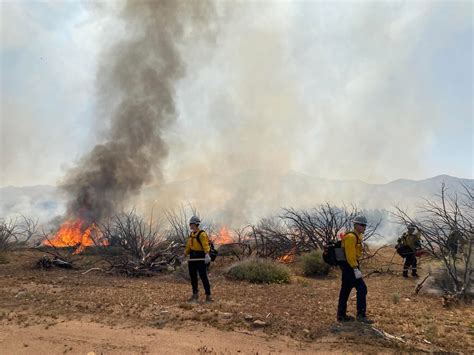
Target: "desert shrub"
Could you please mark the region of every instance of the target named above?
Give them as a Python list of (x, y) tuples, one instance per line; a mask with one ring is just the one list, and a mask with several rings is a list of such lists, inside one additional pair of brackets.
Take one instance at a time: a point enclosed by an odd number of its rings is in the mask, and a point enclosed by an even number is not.
[(290, 273), (287, 267), (285, 266), (269, 260), (259, 259), (247, 259), (232, 266), (227, 274), (230, 279), (243, 280), (253, 283), (288, 283), (290, 280)]
[(324, 262), (321, 251), (311, 251), (313, 252), (303, 255), (301, 260), (302, 264), (303, 274), (306, 276), (321, 276), (328, 275), (330, 268), (330, 266)]
[(9, 262), (9, 260), (6, 254), (4, 253), (0, 253), (0, 264), (8, 264)]
[(398, 304), (400, 301), (400, 294), (398, 293), (393, 293), (391, 297), (392, 297), (392, 300), (393, 304)]

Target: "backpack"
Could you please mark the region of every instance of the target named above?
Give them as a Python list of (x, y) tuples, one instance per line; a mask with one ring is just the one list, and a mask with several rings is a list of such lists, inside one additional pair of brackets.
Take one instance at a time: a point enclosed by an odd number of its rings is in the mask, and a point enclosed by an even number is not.
[(346, 261), (344, 250), (342, 248), (342, 244), (340, 240), (339, 241), (330, 243), (324, 246), (323, 253), (323, 258), (324, 262), (325, 262), (331, 266), (336, 266), (341, 265), (342, 261)]
[[(218, 251), (215, 248), (213, 243), (209, 238), (208, 242), (210, 247), (209, 255), (211, 259), (212, 263), (216, 259), (218, 255)], [(202, 243), (200, 239), (200, 234), (204, 231), (200, 230), (197, 236), (196, 235), (197, 240), (203, 249), (204, 249)]]
[(406, 234), (403, 234), (397, 241), (395, 248), (397, 252), (402, 258), (406, 258), (408, 255), (413, 253), (413, 252), (406, 244)]

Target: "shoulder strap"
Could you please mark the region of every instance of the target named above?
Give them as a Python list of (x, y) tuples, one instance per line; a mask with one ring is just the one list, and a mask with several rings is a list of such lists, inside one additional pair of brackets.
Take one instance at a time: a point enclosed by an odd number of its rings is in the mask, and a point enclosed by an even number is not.
[(199, 243), (204, 250), (203, 245), (200, 239), (200, 236), (203, 231), (204, 230), (200, 230), (197, 235), (196, 238)]

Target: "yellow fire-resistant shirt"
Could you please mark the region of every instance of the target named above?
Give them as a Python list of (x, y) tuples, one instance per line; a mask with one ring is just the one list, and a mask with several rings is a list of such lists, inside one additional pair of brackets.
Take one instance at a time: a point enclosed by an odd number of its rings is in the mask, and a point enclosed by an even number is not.
[[(208, 236), (205, 231), (199, 231), (195, 233), (191, 232), (190, 236), (188, 238), (186, 246), (185, 254), (188, 255), (190, 254), (191, 250), (196, 251), (204, 251), (205, 253), (209, 253), (210, 249)], [(199, 235), (199, 240), (201, 241), (202, 245), (202, 247), (197, 238), (198, 233)]]
[(352, 268), (355, 268), (359, 266), (359, 260), (362, 255), (362, 246), (363, 234), (358, 235), (355, 230), (349, 232), (345, 234), (344, 238), (342, 240), (341, 245), (344, 250), (347, 261)]
[(413, 251), (415, 251), (419, 245), (420, 243), (420, 237), (421, 233), (411, 234), (407, 232), (406, 232), (402, 235), (401, 239), (403, 244), (404, 245), (408, 247)]

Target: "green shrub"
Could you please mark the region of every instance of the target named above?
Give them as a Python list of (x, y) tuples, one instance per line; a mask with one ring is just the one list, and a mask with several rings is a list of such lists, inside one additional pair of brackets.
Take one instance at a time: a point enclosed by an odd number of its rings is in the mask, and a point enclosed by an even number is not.
[(287, 267), (272, 261), (261, 259), (249, 259), (240, 262), (231, 267), (227, 274), (227, 277), (238, 280), (245, 280), (252, 283), (288, 283), (290, 280), (290, 273)]
[(392, 301), (394, 304), (398, 304), (400, 301), (400, 294), (398, 293), (393, 293), (392, 296)]
[(303, 255), (302, 260), (301, 258), (302, 264), (303, 274), (306, 276), (324, 276), (329, 274), (330, 266), (324, 262), (321, 251), (311, 251), (313, 252)]
[(0, 253), (0, 264), (7, 264), (9, 263), (9, 259), (5, 253)]

